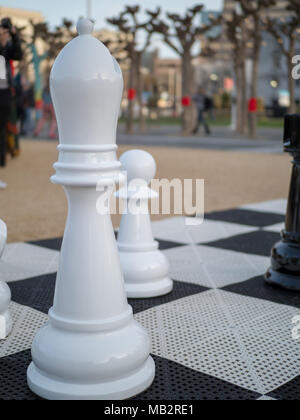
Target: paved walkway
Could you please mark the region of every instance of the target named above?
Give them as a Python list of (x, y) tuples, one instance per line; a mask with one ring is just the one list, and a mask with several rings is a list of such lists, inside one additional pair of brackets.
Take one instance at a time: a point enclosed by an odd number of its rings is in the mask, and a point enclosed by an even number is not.
[[(210, 150), (168, 147), (155, 147), (145, 146), (140, 143), (140, 148), (149, 151), (157, 161), (157, 179), (205, 179), (205, 205), (206, 211), (229, 209), (250, 203), (287, 197), (291, 168), (289, 155), (282, 153), (240, 153), (236, 151)], [(65, 224), (67, 205), (65, 195), (61, 187), (51, 184), (49, 178), (54, 172), (52, 165), (57, 159), (57, 141), (33, 141), (27, 140), (21, 142), (21, 154), (19, 158), (12, 160), (8, 160), (7, 168), (0, 168), (0, 179), (8, 183), (8, 189), (0, 191), (0, 198), (1, 218), (8, 224), (9, 242), (24, 241), (62, 236)], [(120, 146), (118, 156), (133, 146)], [(121, 218), (117, 216), (113, 216), (113, 223), (117, 227)], [(156, 216), (153, 220), (158, 220), (164, 216)]]
[[(257, 139), (251, 139), (246, 136), (242, 137), (237, 135), (228, 127), (212, 127), (212, 134), (209, 136), (201, 134), (194, 136), (182, 136), (179, 126), (175, 125), (166, 126), (150, 125), (145, 133), (139, 133), (137, 129), (134, 135), (125, 134), (125, 125), (120, 123), (117, 140), (119, 145), (140, 146), (156, 146), (213, 150), (229, 151), (263, 153), (282, 153), (283, 149), (282, 144), (282, 129), (262, 128), (258, 128)], [(48, 140), (46, 133), (38, 140)]]
[(213, 127), (211, 136), (203, 135), (183, 137), (180, 133), (180, 127), (176, 126), (149, 126), (146, 133), (138, 133), (130, 135), (124, 133), (124, 127), (121, 125), (118, 136), (118, 143), (124, 145), (136, 145), (178, 147), (214, 150), (232, 150), (241, 152), (278, 153), (282, 153), (282, 129), (276, 129), (262, 128), (258, 129), (258, 135), (256, 140), (245, 137), (238, 136), (228, 127)]

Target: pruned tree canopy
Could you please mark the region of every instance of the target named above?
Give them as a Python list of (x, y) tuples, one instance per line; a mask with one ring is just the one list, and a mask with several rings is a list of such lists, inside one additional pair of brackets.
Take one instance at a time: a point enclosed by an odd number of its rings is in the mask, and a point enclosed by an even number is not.
[(199, 4), (191, 8), (187, 9), (186, 13), (182, 16), (178, 14), (171, 13), (167, 13), (167, 21), (160, 17), (161, 13), (160, 7), (155, 13), (148, 10), (146, 11), (152, 19), (151, 24), (151, 30), (162, 35), (164, 42), (178, 54), (178, 55), (183, 56), (185, 52), (190, 51), (194, 45), (199, 39), (200, 36), (206, 33), (216, 26), (221, 24), (222, 20), (221, 15), (215, 18), (211, 18), (209, 24), (195, 24), (196, 17), (199, 17), (200, 14), (204, 7), (205, 6)]
[[(275, 18), (266, 17), (264, 20), (265, 27), (272, 36), (276, 39), (281, 51), (286, 57), (290, 57), (293, 52), (291, 49), (291, 44), (294, 45), (297, 40), (300, 40), (300, 0), (289, 0), (287, 7), (287, 10), (290, 12), (288, 16), (285, 17)], [(285, 40), (289, 40), (290, 42), (285, 42)]]
[[(138, 15), (140, 11), (140, 6), (126, 6), (124, 11), (119, 14), (119, 16), (107, 19), (107, 22), (114, 26), (122, 33), (129, 35), (124, 39), (120, 39), (125, 49), (128, 53), (131, 58), (133, 54), (146, 51), (150, 44), (153, 32), (149, 26), (151, 22), (151, 18), (141, 22), (139, 20)], [(147, 33), (146, 39), (142, 45), (139, 41), (138, 37), (141, 31)]]

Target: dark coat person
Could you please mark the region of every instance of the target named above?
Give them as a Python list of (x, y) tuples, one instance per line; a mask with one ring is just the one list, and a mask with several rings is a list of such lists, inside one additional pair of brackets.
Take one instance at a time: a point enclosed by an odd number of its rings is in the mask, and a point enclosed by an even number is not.
[(6, 126), (9, 120), (12, 104), (12, 95), (11, 91), (12, 85), (12, 77), (10, 64), (10, 60), (20, 61), (23, 57), (20, 41), (15, 29), (11, 23), (10, 19), (6, 18), (1, 20), (0, 27), (0, 56), (5, 57), (1, 59), (1, 65), (5, 65), (4, 74), (5, 78), (0, 79), (0, 166), (5, 166), (6, 162)]

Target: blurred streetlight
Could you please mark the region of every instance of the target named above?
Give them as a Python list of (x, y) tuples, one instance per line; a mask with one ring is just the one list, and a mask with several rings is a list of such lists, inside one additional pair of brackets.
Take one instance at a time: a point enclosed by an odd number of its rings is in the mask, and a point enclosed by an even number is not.
[(215, 82), (217, 82), (219, 80), (219, 76), (216, 74), (214, 73), (210, 75), (210, 79)]
[(273, 88), (277, 88), (278, 86), (278, 81), (274, 80), (273, 79), (270, 83), (271, 87)]

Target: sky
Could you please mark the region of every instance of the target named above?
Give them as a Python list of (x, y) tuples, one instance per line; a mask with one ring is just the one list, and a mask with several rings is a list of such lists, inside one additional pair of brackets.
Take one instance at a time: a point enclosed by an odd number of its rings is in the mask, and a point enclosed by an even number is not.
[[(95, 25), (97, 29), (110, 26), (106, 22), (106, 18), (118, 15), (125, 5), (135, 5), (140, 4), (142, 8), (155, 9), (157, 5), (160, 5), (164, 11), (177, 12), (182, 12), (187, 8), (199, 3), (205, 5), (207, 10), (220, 10), (223, 4), (223, 0), (141, 0), (91, 0), (92, 6), (92, 16), (96, 22)], [(46, 20), (53, 26), (58, 25), (65, 16), (75, 22), (81, 16), (86, 16), (86, 0), (10, 0), (0, 1), (0, 6), (19, 8), (39, 11), (44, 14)], [(160, 48), (162, 57), (171, 57), (175, 55), (169, 48), (163, 45), (156, 38), (151, 46)]]

